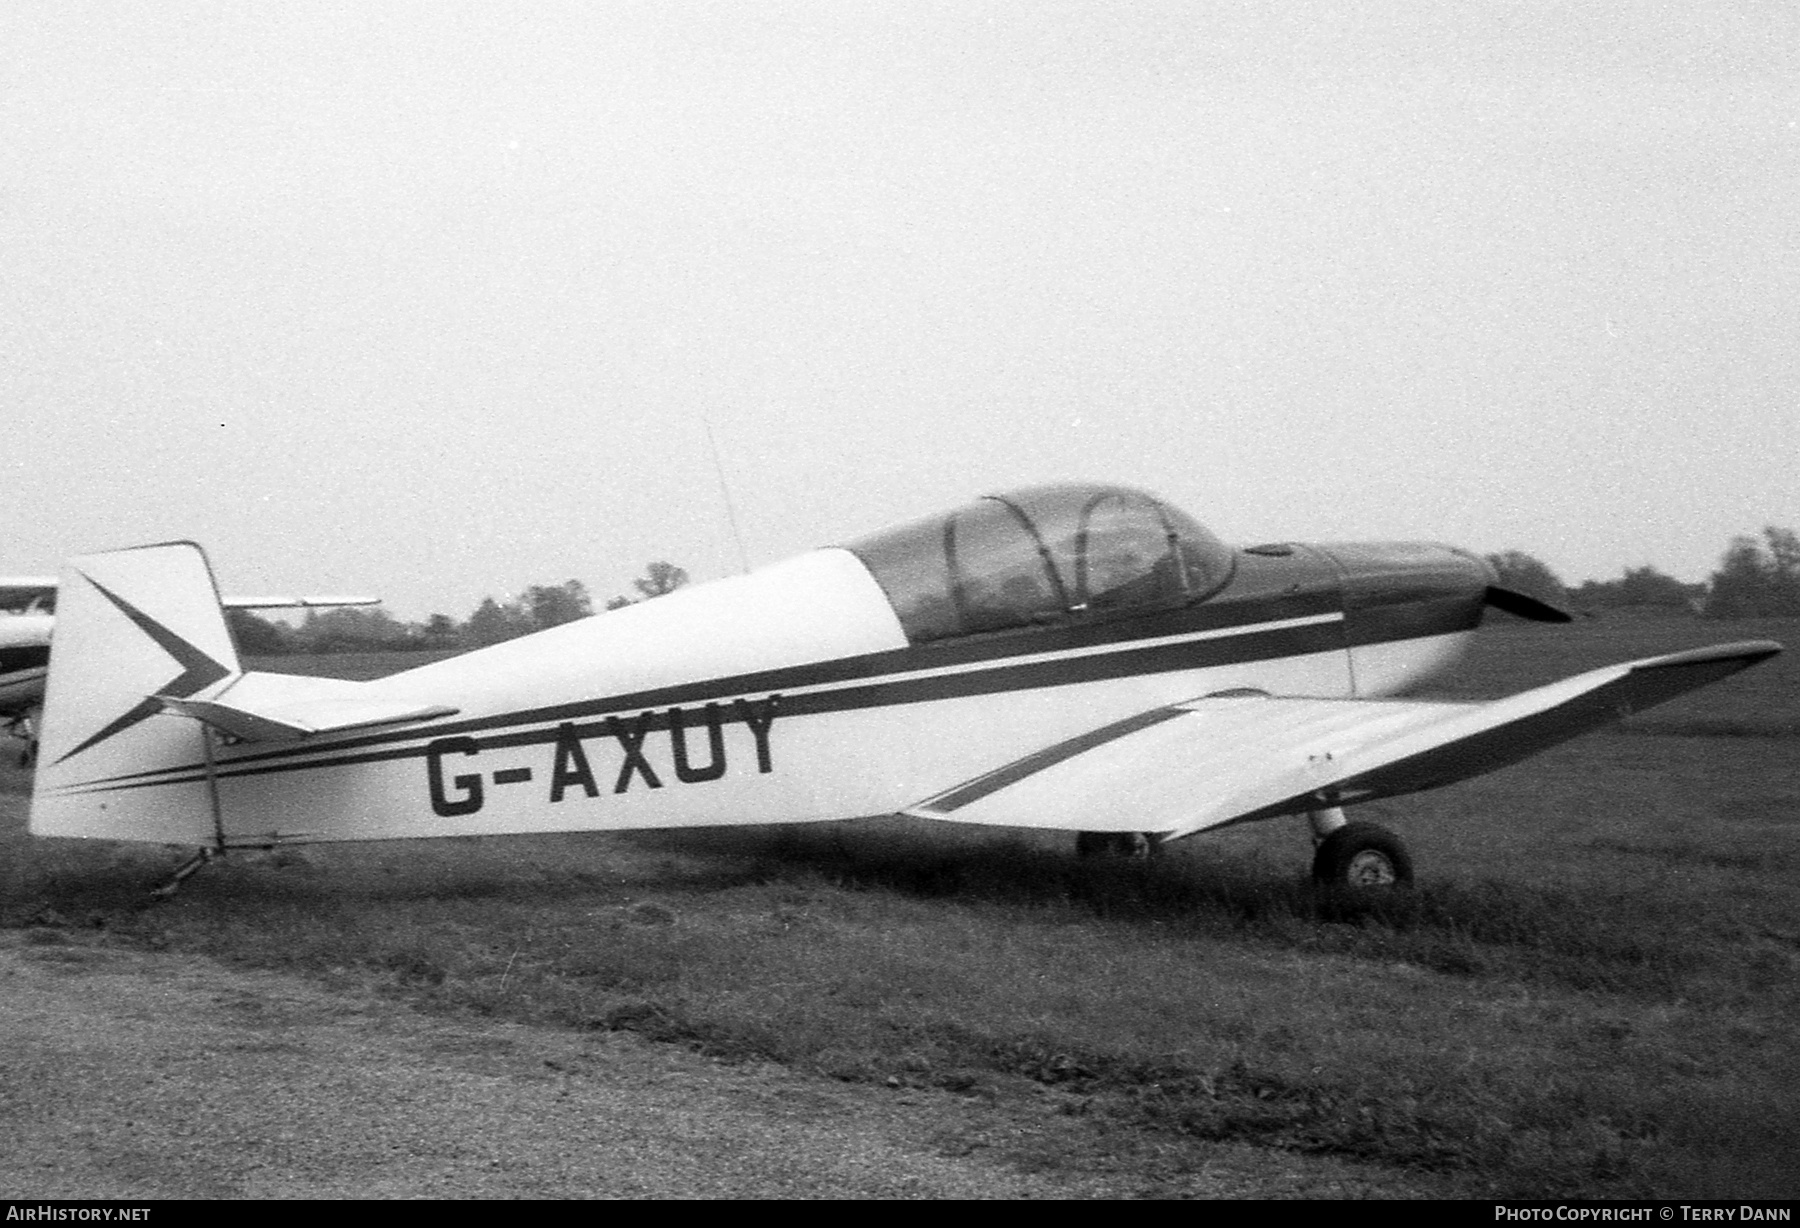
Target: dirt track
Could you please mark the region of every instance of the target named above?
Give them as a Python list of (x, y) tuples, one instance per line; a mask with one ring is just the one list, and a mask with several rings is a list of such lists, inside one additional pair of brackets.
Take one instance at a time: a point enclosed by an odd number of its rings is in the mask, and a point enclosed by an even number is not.
[(491, 1197), (1016, 1197), (1123, 1192), (1033, 1178), (985, 1161), (970, 1107), (938, 1095), (921, 1105), (902, 1093), (804, 1079), (770, 1067), (728, 1066), (622, 1035), (591, 1035), (427, 1017), (392, 1003), (338, 995), (287, 976), (229, 970), (202, 958), (58, 941), (41, 931), (0, 931), (0, 1197), (50, 1198)]
[(1252, 1148), (1220, 1147), (1204, 1166), (1131, 1164), (1109, 1173), (1103, 1159), (1078, 1174), (1018, 1162), (1042, 1120), (1020, 1119), (980, 1098), (840, 1083), (764, 1065), (724, 1064), (625, 1034), (587, 1033), (431, 1016), (383, 999), (335, 992), (296, 977), (227, 968), (201, 956), (134, 951), (58, 930), (0, 930), (0, 1199), (381, 1198), (923, 1198), (1403, 1196), (1425, 1192), (1395, 1175)]
[[(231, 967), (199, 955), (142, 949), (104, 930), (57, 923), (0, 929), (0, 1198), (621, 1197), (922, 1198), (1404, 1196), (1439, 1192), (1436, 1184), (1382, 1169), (1243, 1145), (1188, 1146), (1107, 1136), (1033, 1101), (839, 1081), (769, 1064), (720, 1062), (628, 1033), (566, 1030), (426, 1013), (394, 1000), (291, 975)], [(24, 836), (23, 775), (0, 764), (0, 904), (31, 894), (20, 883), (70, 852)]]

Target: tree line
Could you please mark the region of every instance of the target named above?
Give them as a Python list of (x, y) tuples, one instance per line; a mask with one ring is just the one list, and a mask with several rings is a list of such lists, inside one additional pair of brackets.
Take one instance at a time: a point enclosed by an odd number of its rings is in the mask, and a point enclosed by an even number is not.
[[(296, 628), (241, 610), (227, 610), (227, 619), (241, 654), (256, 656), (319, 653), (418, 651), (453, 652), (484, 647), (587, 617), (595, 612), (591, 595), (583, 581), (572, 579), (556, 585), (532, 585), (506, 601), (487, 595), (462, 622), (438, 612), (419, 622), (402, 622), (380, 607), (346, 607), (310, 610)], [(688, 573), (678, 566), (659, 561), (648, 564), (644, 575), (632, 582), (637, 596), (618, 595), (604, 602), (607, 612), (670, 593), (688, 583)]]
[[(1651, 614), (1692, 614), (1713, 618), (1800, 617), (1800, 533), (1770, 525), (1757, 536), (1735, 536), (1707, 583), (1685, 583), (1648, 565), (1626, 569), (1619, 578), (1567, 586), (1547, 564), (1525, 552), (1509, 551), (1487, 556), (1504, 586), (1583, 612), (1628, 611)], [(389, 651), (453, 652), (483, 647), (583, 618), (595, 613), (590, 592), (580, 580), (571, 579), (557, 585), (532, 585), (505, 602), (489, 595), (462, 622), (437, 612), (420, 622), (402, 622), (378, 607), (311, 610), (298, 628), (238, 610), (227, 615), (241, 652), (247, 655)], [(612, 597), (602, 607), (608, 611), (671, 593), (688, 582), (688, 572), (672, 564), (656, 560), (632, 583), (637, 595)]]
[(1620, 578), (1604, 581), (1588, 580), (1575, 587), (1566, 586), (1546, 564), (1524, 552), (1512, 551), (1486, 556), (1499, 574), (1501, 584), (1550, 602), (1587, 612), (1630, 610), (1645, 613), (1695, 614), (1711, 618), (1800, 617), (1800, 536), (1794, 529), (1766, 526), (1760, 537), (1744, 535), (1734, 537), (1707, 583), (1686, 583), (1648, 566), (1626, 569)]

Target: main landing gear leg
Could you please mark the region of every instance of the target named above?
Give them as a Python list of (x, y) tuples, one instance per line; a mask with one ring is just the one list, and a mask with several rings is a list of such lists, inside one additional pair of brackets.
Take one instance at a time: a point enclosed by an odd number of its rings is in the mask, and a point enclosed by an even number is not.
[(1330, 835), (1348, 824), (1342, 808), (1336, 806), (1307, 811), (1307, 815), (1311, 826), (1315, 848), (1325, 841)]
[(166, 899), (174, 896), (183, 882), (211, 862), (224, 856), (224, 850), (208, 846), (199, 849), (193, 857), (178, 867), (169, 882), (152, 890), (152, 896), (159, 899)]

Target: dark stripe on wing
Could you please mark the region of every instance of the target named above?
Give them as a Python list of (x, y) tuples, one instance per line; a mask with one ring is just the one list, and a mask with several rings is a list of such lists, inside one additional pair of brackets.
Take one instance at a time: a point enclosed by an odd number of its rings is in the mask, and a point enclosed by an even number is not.
[(1037, 772), (1102, 745), (1187, 714), (1187, 710), (1179, 707), (1164, 707), (1140, 713), (1047, 748), (979, 777), (925, 802), (913, 809), (947, 814), (1000, 790)]

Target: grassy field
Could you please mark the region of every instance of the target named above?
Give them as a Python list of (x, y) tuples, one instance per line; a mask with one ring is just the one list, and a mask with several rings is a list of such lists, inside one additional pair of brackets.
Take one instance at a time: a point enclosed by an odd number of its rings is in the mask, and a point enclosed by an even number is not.
[(1623, 730), (1667, 734), (1800, 735), (1800, 619), (1712, 621), (1692, 618), (1598, 619), (1564, 626), (1498, 621), (1481, 631), (1468, 658), (1445, 693), (1466, 697), (1496, 697), (1597, 667), (1717, 643), (1770, 639), (1786, 644), (1792, 651), (1716, 686), (1700, 689), (1626, 721)]
[[(989, 1104), (996, 1126), (977, 1141), (1024, 1170), (1134, 1172), (1147, 1194), (1176, 1189), (1232, 1149), (1339, 1160), (1378, 1193), (1752, 1198), (1800, 1195), (1800, 1053), (1793, 1044), (1800, 985), (1800, 658), (1800, 652), (1527, 763), (1453, 788), (1362, 810), (1406, 835), (1420, 868), (1419, 889), (1382, 913), (1347, 919), (1319, 906), (1304, 882), (1310, 848), (1301, 823), (1281, 820), (1189, 840), (1155, 863), (1078, 863), (1063, 840), (879, 821), (818, 827), (439, 841), (236, 856), (196, 878), (174, 902), (147, 907), (142, 888), (174, 860), (168, 852), (32, 841), (22, 835), (24, 776), (0, 775), (0, 924), (84, 933), (91, 940), (177, 948), (384, 991), (431, 1009), (589, 1030), (625, 1030), (732, 1059), (770, 1060), (819, 1075)], [(1494, 695), (1602, 664), (1723, 640), (1777, 637), (1800, 649), (1800, 625), (1676, 621), (1493, 626), (1451, 692)], [(392, 664), (338, 661), (366, 677)]]

